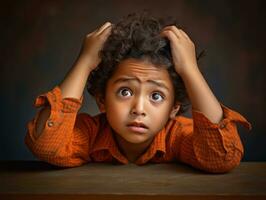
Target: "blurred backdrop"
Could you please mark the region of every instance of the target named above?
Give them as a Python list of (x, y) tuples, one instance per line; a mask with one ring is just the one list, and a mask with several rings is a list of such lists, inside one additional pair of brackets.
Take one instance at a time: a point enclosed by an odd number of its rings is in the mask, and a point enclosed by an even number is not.
[[(266, 139), (264, 113), (266, 111), (265, 106), (265, 22), (263, 14), (263, 1), (214, 1), (178, 0), (174, 1), (168, 0), (129, 1), (121, 0), (105, 1), (101, 0), (83, 1), (54, 1), (27, 0), (23, 1), (7, 1), (1, 4), (1, 67), (1, 121), (2, 125), (0, 145), (0, 160), (11, 160), (16, 159), (20, 160), (35, 159), (24, 143), (27, 122), (33, 118), (37, 111), (33, 106), (36, 96), (52, 89), (55, 85), (59, 84), (76, 59), (85, 35), (97, 28), (107, 21), (115, 23), (122, 17), (132, 12), (148, 9), (156, 16), (175, 16), (184, 29), (195, 43), (197, 50), (206, 50), (206, 55), (199, 64), (206, 79), (217, 98), (225, 105), (239, 112), (251, 122), (253, 129), (249, 132), (239, 124), (238, 128), (245, 150), (244, 161), (266, 161)], [(86, 112), (93, 115), (99, 113), (94, 100), (85, 92), (85, 98), (80, 112)], [(184, 115), (191, 116), (191, 110)]]

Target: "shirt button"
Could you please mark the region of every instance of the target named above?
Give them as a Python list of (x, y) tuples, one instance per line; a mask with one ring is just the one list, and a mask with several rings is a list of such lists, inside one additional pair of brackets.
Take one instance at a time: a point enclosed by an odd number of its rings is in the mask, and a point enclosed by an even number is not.
[(220, 126), (221, 129), (225, 128), (226, 125), (223, 123), (221, 123)]
[(51, 121), (49, 121), (48, 124), (49, 127), (51, 127), (55, 124)]

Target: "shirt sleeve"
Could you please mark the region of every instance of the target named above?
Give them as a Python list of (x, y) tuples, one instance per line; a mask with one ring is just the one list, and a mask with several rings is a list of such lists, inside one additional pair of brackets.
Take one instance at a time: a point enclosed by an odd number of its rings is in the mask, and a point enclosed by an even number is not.
[(184, 131), (185, 133), (180, 144), (179, 160), (183, 162), (189, 164), (194, 167), (201, 169), (208, 172), (215, 173), (223, 173), (228, 172), (240, 164), (240, 162), (244, 154), (244, 148), (238, 133), (236, 123), (237, 122), (243, 125), (247, 129), (251, 130), (251, 124), (240, 114), (230, 109), (222, 104), (220, 104), (222, 108), (223, 112), (223, 119), (217, 124), (212, 122), (201, 112), (192, 109), (193, 125), (193, 131)]
[(83, 99), (83, 94), (80, 99), (70, 98), (66, 98), (62, 99), (60, 87), (56, 86), (49, 92), (39, 95), (35, 100), (34, 107), (38, 108), (50, 105), (51, 110), (50, 115), (45, 124), (44, 130), (38, 138), (36, 136), (36, 123), (41, 111), (40, 109), (34, 118), (27, 123), (27, 132), (24, 141), (29, 150), (39, 159), (54, 165), (65, 167), (72, 167), (81, 165), (89, 161), (89, 143), (90, 139), (88, 133), (93, 132), (93, 123), (89, 117), (86, 117), (86, 114), (82, 114), (76, 115), (81, 106)]

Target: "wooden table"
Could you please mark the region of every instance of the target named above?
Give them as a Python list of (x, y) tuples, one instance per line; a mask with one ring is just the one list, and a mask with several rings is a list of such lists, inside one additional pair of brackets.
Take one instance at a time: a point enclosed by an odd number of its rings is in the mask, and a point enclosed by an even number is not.
[(149, 164), (142, 166), (138, 166), (134, 164), (122, 165), (117, 165), (98, 163), (92, 163), (84, 165), (80, 167), (63, 169), (38, 161), (0, 161), (0, 200), (9, 199), (39, 199), (37, 200), (48, 199), (106, 199), (110, 200), (117, 199), (121, 200), (128, 199), (151, 199), (155, 200), (160, 199), (166, 200), (171, 199), (202, 199), (206, 200), (213, 199), (266, 199), (266, 162), (243, 162), (236, 168), (230, 172), (225, 174), (208, 174), (183, 164)]

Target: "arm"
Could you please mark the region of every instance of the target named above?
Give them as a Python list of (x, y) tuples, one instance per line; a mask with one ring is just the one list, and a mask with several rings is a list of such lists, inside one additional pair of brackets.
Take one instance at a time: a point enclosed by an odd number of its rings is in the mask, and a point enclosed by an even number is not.
[[(84, 41), (84, 43), (79, 56), (75, 63), (59, 86), (61, 90), (62, 99), (68, 98), (81, 99), (87, 79), (91, 71), (99, 64), (100, 60), (98, 53), (102, 47), (104, 42), (110, 34), (110, 23), (105, 23), (100, 29), (93, 32), (87, 35)], [(37, 121), (36, 128), (36, 139), (40, 136), (51, 113), (51, 107), (48, 105), (41, 110)]]
[(189, 128), (180, 130), (182, 136), (175, 140), (175, 146), (179, 147), (176, 156), (183, 162), (191, 165), (195, 167), (206, 171), (215, 173), (228, 172), (239, 164), (244, 152), (244, 149), (237, 131), (235, 122), (240, 122), (251, 130), (251, 126), (243, 116), (236, 112), (227, 108), (218, 102), (205, 80), (199, 70), (197, 64), (195, 53), (195, 47), (193, 43), (184, 31), (173, 26), (164, 28), (162, 35), (168, 37), (170, 41), (175, 70), (182, 77), (192, 105), (193, 126), (192, 131), (190, 126), (183, 126)]
[(219, 102), (218, 101), (212, 92), (197, 66), (196, 67), (195, 65), (193, 70), (185, 70), (180, 74), (183, 80), (190, 100), (192, 105), (192, 109), (201, 112), (213, 123), (219, 123), (223, 117), (223, 112)]
[(37, 97), (34, 106), (39, 107), (45, 106), (27, 125), (28, 131), (24, 141), (33, 154), (41, 160), (60, 166), (78, 166), (85, 162), (87, 162), (89, 158), (89, 143), (93, 134), (97, 132), (98, 124), (86, 114), (77, 114), (82, 102), (83, 96), (82, 94), (86, 83), (87, 78), (92, 70), (97, 66), (100, 61), (98, 53), (110, 32), (110, 28), (108, 28), (106, 23), (104, 26), (88, 35), (85, 40), (80, 55), (75, 63), (60, 85), (55, 87), (50, 91)]
[[(68, 98), (81, 99), (82, 95), (86, 82), (87, 78), (89, 75), (91, 71), (89, 63), (82, 59), (79, 59), (75, 64), (70, 70), (65, 78), (59, 86), (60, 90), (61, 88), (61, 93), (60, 98), (65, 99), (63, 98)], [(51, 105), (49, 104), (45, 106), (44, 106), (40, 112), (37, 120), (36, 127), (36, 131), (34, 134), (37, 139), (42, 133), (44, 129), (48, 119), (50, 117), (51, 113)]]
[(218, 173), (224, 173), (229, 171), (239, 165), (244, 153), (244, 148), (237, 130), (236, 122), (241, 123), (246, 128), (250, 130), (252, 125), (239, 113), (221, 104), (224, 115), (223, 119), (219, 124), (213, 123), (202, 113), (194, 110), (192, 110), (193, 120), (180, 116), (178, 122), (174, 128), (174, 129), (179, 131), (174, 135), (178, 136), (174, 140), (172, 148), (174, 151), (177, 159), (182, 162), (207, 172)]
[(174, 26), (164, 28), (162, 35), (168, 37), (171, 43), (171, 49), (175, 68), (176, 72), (180, 75), (183, 80), (191, 102), (193, 109), (201, 112), (208, 117), (209, 120), (214, 123), (219, 123), (223, 116), (222, 108), (206, 82), (198, 68), (195, 53), (195, 48), (194, 44), (190, 39), (185, 32), (180, 29), (178, 29)]

